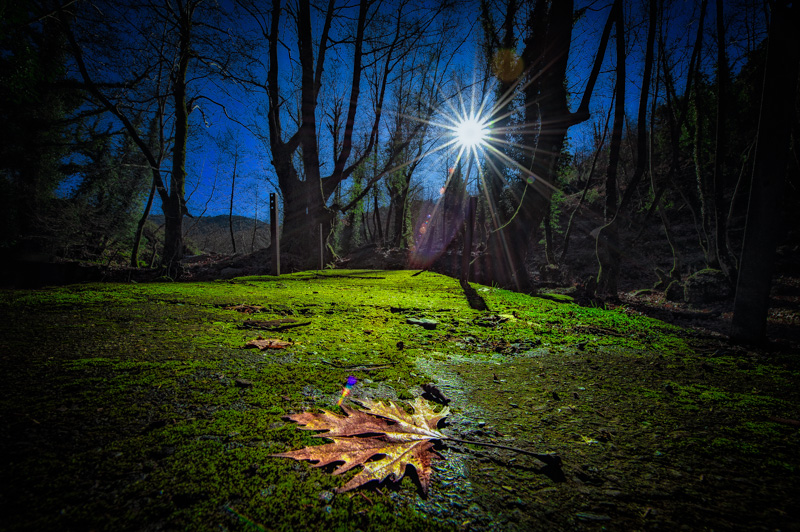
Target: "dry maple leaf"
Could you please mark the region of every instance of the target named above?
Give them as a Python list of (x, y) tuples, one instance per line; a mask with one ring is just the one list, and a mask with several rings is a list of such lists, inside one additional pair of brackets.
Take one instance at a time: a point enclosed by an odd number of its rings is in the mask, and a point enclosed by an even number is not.
[(257, 348), (261, 350), (272, 349), (282, 349), (292, 344), (289, 342), (278, 339), (272, 338), (266, 338), (258, 337), (257, 339), (251, 340), (244, 346), (245, 348), (252, 347)]
[[(336, 462), (345, 462), (335, 470), (333, 474), (341, 474), (360, 464), (364, 469), (338, 490), (339, 493), (351, 490), (373, 480), (380, 481), (390, 476), (397, 482), (403, 478), (407, 464), (416, 468), (422, 491), (427, 493), (431, 472), (431, 458), (437, 456), (430, 440), (448, 439), (435, 427), (450, 412), (447, 406), (439, 412), (434, 412), (429, 403), (418, 396), (412, 405), (414, 410), (413, 414), (409, 414), (398, 405), (390, 401), (386, 404), (370, 400), (361, 401), (367, 411), (361, 411), (342, 406), (348, 416), (341, 416), (326, 410), (321, 413), (304, 412), (287, 416), (290, 420), (297, 422), (303, 430), (322, 430), (327, 431), (315, 436), (332, 439), (333, 443), (303, 448), (299, 450), (275, 454), (271, 456), (317, 461), (314, 467), (320, 467)], [(377, 460), (367, 461), (377, 455), (385, 455)]]

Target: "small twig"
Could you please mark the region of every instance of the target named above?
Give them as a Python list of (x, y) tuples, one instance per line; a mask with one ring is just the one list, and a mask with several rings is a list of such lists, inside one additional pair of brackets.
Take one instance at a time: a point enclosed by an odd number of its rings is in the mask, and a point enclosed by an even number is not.
[(476, 441), (463, 440), (455, 438), (446, 437), (440, 439), (453, 442), (498, 448), (512, 451), (523, 454), (529, 455), (534, 457), (548, 465), (560, 466), (561, 462), (560, 457), (554, 453), (537, 453), (521, 449), (503, 445)]
[(766, 416), (769, 420), (774, 422), (790, 426), (800, 427), (800, 421), (793, 419), (785, 418), (774, 416)]
[(369, 502), (372, 507), (374, 504), (372, 500), (363, 493), (364, 492), (359, 491), (358, 494), (362, 496), (365, 500)]

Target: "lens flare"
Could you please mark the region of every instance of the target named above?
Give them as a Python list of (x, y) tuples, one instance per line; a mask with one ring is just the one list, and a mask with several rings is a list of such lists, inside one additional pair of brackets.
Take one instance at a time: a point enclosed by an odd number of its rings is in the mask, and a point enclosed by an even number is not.
[(488, 134), (488, 130), (485, 122), (474, 116), (465, 118), (456, 124), (455, 129), (455, 133), (458, 144), (467, 149), (477, 148), (485, 143)]
[(340, 398), (337, 403), (337, 406), (341, 406), (345, 398), (350, 394), (352, 387), (356, 384), (357, 380), (353, 375), (349, 376), (345, 385), (342, 391), (342, 394)]

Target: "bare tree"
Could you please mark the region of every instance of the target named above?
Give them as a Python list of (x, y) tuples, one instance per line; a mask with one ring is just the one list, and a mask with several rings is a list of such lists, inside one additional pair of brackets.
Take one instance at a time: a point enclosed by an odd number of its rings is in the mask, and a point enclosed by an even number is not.
[(617, 3), (614, 8), (616, 37), (616, 63), (614, 117), (610, 142), (609, 158), (605, 182), (605, 208), (604, 215), (607, 225), (601, 229), (597, 241), (597, 254), (600, 265), (597, 280), (597, 292), (616, 296), (620, 261), (620, 249), (618, 227), (613, 221), (618, 212), (618, 187), (617, 178), (622, 140), (623, 123), (625, 119), (626, 58), (624, 16), (621, 3)]
[[(78, 76), (97, 103), (117, 118), (142, 152), (151, 168), (154, 186), (161, 199), (166, 221), (162, 265), (168, 276), (179, 275), (179, 262), (184, 253), (182, 222), (188, 211), (185, 198), (187, 151), (187, 143), (190, 132), (190, 114), (199, 108), (201, 96), (193, 92), (190, 85), (196, 80), (230, 67), (230, 57), (220, 57), (227, 48), (219, 43), (220, 29), (213, 22), (220, 14), (220, 7), (200, 0), (164, 0), (143, 6), (131, 3), (112, 2), (86, 7), (79, 3), (66, 3), (57, 12), (67, 34)], [(162, 177), (161, 164), (164, 159), (135, 125), (144, 114), (164, 113), (168, 108), (172, 142), (168, 157), (171, 163), (168, 181)], [(190, 68), (198, 69), (197, 76), (190, 78)], [(72, 20), (77, 21), (78, 31), (72, 31)], [(165, 149), (162, 141), (157, 149)], [(94, 37), (102, 31), (102, 38)]]
[(620, 153), (622, 123), (624, 118), (626, 71), (625, 64), (624, 17), (620, 6), (619, 10), (616, 14), (617, 47), (617, 60), (614, 113), (608, 168), (606, 178), (606, 193), (605, 214), (607, 224), (599, 229), (597, 236), (597, 253), (599, 264), (597, 287), (599, 292), (616, 296), (620, 265), (622, 244), (619, 236), (619, 223), (633, 197), (637, 187), (648, 169), (647, 114), (648, 100), (654, 57), (655, 38), (658, 16), (657, 0), (648, 0), (649, 21), (637, 118), (637, 147), (634, 173), (617, 205), (617, 176)]
[[(398, 144), (383, 161), (382, 168), (365, 183), (362, 191), (347, 204), (329, 205), (329, 201), (341, 184), (365, 163), (379, 141), (385, 98), (394, 79), (393, 72), (411, 50), (419, 45), (437, 29), (434, 24), (444, 7), (429, 8), (425, 2), (406, 0), (389, 5), (377, 0), (362, 0), (356, 5), (339, 6), (331, 0), (321, 10), (317, 19), (309, 0), (300, 0), (295, 4), (284, 5), (280, 0), (274, 0), (270, 12), (260, 12), (255, 3), (244, 5), (260, 28), (268, 46), (269, 59), (266, 80), (262, 85), (268, 100), (267, 118), (268, 142), (284, 203), (284, 211), (282, 247), (297, 258), (301, 267), (311, 267), (316, 261), (315, 244), (305, 235), (316, 234), (321, 223), (326, 235), (330, 233), (335, 212), (345, 212), (357, 205), (379, 179), (395, 166), (396, 160), (413, 136)], [(331, 139), (323, 137), (318, 118), (322, 94), (332, 85), (336, 86), (347, 77), (349, 96), (336, 116)], [(280, 52), (288, 46), (297, 77), (295, 85), (284, 83), (287, 64)], [(374, 100), (367, 106), (363, 99), (364, 85), (372, 79)], [(348, 58), (332, 69), (330, 56)], [(325, 78), (326, 69), (337, 74)], [(312, 31), (314, 27), (321, 28), (317, 36)], [(330, 155), (330, 161), (323, 163), (324, 155)], [(323, 168), (330, 170), (323, 176)]]
[[(528, 9), (525, 24), (526, 33), (520, 58), (526, 70), (513, 79), (522, 97), (524, 118), (517, 133), (510, 124), (508, 133), (518, 135), (522, 152), (487, 157), (490, 171), (500, 176), (502, 166), (511, 165), (520, 176), (516, 182), (506, 182), (503, 193), (515, 207), (507, 220), (495, 220), (487, 243), (490, 257), (482, 269), (487, 273), (491, 281), (510, 288), (525, 289), (531, 284), (526, 264), (530, 238), (542, 222), (553, 192), (555, 177), (568, 129), (589, 118), (589, 104), (608, 43), (612, 21), (606, 23), (598, 47), (597, 55), (577, 110), (573, 113), (569, 109), (565, 81), (575, 13), (572, 0), (553, 2), (538, 0)], [(509, 15), (517, 12), (516, 5), (506, 2), (503, 42), (516, 42), (507, 32), (514, 26)], [(503, 94), (499, 103), (503, 105), (513, 97)], [(494, 38), (490, 30), (487, 40), (492, 42)], [(616, 0), (612, 9), (612, 13), (621, 0)], [(489, 209), (497, 209), (500, 205), (492, 205)], [(501, 41), (497, 37), (495, 47)]]
[(406, 247), (410, 233), (409, 198), (412, 178), (436, 139), (429, 139), (430, 121), (434, 112), (440, 108), (444, 96), (441, 92), (445, 82), (447, 58), (444, 53), (444, 41), (446, 34), (442, 32), (437, 42), (431, 49), (415, 51), (408, 55), (400, 66), (390, 117), (392, 127), (386, 147), (386, 158), (390, 157), (392, 153), (397, 152), (395, 168), (386, 177), (386, 186), (390, 200), (389, 210), (394, 216), (392, 244), (397, 247)]

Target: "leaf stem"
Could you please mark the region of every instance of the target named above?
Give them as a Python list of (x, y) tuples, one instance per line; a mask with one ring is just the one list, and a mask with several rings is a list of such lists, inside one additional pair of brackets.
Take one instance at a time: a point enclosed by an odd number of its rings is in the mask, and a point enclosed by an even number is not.
[(464, 440), (449, 437), (439, 438), (442, 440), (474, 445), (498, 448), (512, 451), (523, 454), (529, 455), (534, 457), (548, 465), (560, 466), (561, 462), (560, 457), (555, 453), (538, 453), (508, 446), (485, 442)]

